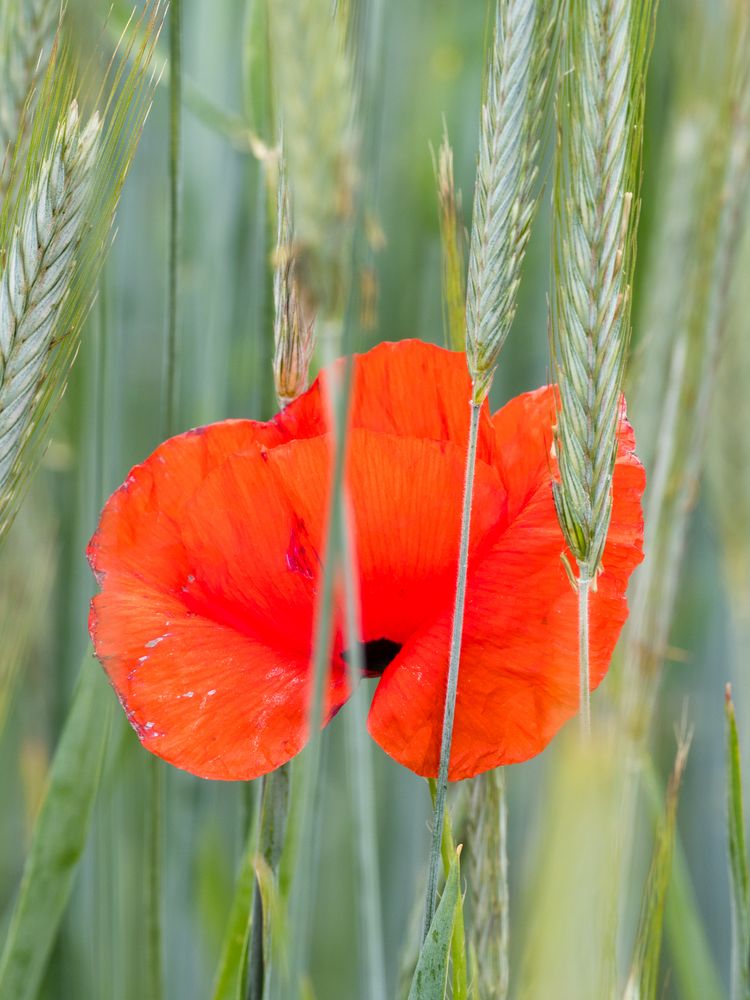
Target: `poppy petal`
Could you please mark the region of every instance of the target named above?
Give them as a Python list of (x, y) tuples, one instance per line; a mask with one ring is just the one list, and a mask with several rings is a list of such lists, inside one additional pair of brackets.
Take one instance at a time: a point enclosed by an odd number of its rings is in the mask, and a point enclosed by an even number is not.
[[(366, 353), (354, 356), (354, 374), (351, 394), (349, 423), (351, 427), (395, 435), (452, 443), (465, 452), (468, 435), (471, 384), (463, 353), (451, 351), (417, 340), (381, 343)], [(307, 392), (284, 409), (272, 422), (281, 434), (293, 438), (319, 436), (328, 430), (323, 392), (328, 374), (324, 371)], [(478, 456), (491, 462), (493, 450), (493, 432), (488, 408), (485, 404), (481, 415)], [(338, 362), (336, 368), (340, 376), (344, 362)]]
[(269, 446), (280, 440), (279, 432), (272, 426), (248, 420), (229, 420), (187, 432), (163, 442), (145, 462), (133, 468), (124, 483), (109, 499), (103, 510), (98, 528), (88, 545), (87, 556), (92, 569), (99, 580), (110, 567), (130, 568), (133, 572), (158, 576), (164, 582), (183, 577), (182, 550), (177, 529), (186, 505), (207, 474), (231, 455), (262, 444)]
[[(449, 599), (455, 585), (455, 563), (457, 558), (465, 456), (455, 444), (353, 429), (348, 436), (346, 481), (349, 502), (355, 518), (356, 555), (362, 618), (362, 637), (365, 642), (385, 638), (400, 643), (434, 616), (435, 604)], [(311, 547), (319, 550), (329, 489), (331, 450), (329, 437), (321, 437), (274, 448), (266, 458), (283, 479), (299, 524), (308, 531), (310, 539), (297, 556), (307, 562)], [(472, 554), (479, 550), (500, 517), (505, 503), (505, 493), (494, 468), (479, 460), (475, 480), (475, 518), (471, 543)], [(250, 558), (236, 569), (245, 578), (258, 574)], [(205, 551), (205, 560), (223, 566), (227, 553)], [(242, 549), (251, 554), (250, 545)]]
[[(435, 609), (450, 599), (454, 591), (462, 505), (465, 456), (458, 445), (354, 430), (349, 460), (348, 479), (351, 505), (355, 513), (363, 640), (369, 642), (384, 638), (402, 645), (412, 634), (434, 618)], [(505, 506), (505, 493), (494, 469), (483, 461), (476, 462), (474, 517), (469, 556), (473, 559), (497, 523)]]
[(143, 746), (165, 760), (200, 777), (229, 780), (248, 780), (273, 769), (296, 754), (305, 743), (307, 659), (269, 647), (236, 630), (185, 610), (184, 602), (129, 575), (113, 575), (92, 604), (91, 629), (98, 654)]
[[(142, 465), (133, 470), (125, 485), (110, 499), (88, 551), (103, 590), (92, 602), (90, 628), (95, 647), (142, 741), (151, 751), (182, 768), (205, 777), (245, 780), (272, 769), (298, 752), (306, 739), (310, 625), (314, 611), (314, 575), (289, 564), (290, 545), (304, 533), (281, 478), (256, 440), (264, 436), (263, 425), (216, 425), (166, 442)], [(328, 698), (328, 711), (334, 711), (347, 697), (342, 668), (332, 682)], [(252, 565), (251, 573), (234, 572), (234, 567)], [(294, 446), (304, 451), (305, 441)]]
[[(493, 417), (498, 441), (496, 466), (508, 492), (508, 524), (469, 573), (450, 772), (451, 780), (469, 777), (493, 767), (524, 760), (541, 751), (578, 706), (577, 601), (560, 559), (565, 548), (552, 499), (552, 462), (550, 451), (555, 402), (550, 388), (520, 397)], [(384, 750), (417, 773), (433, 776), (437, 773), (453, 608), (448, 607), (421, 633), (414, 635), (382, 678), (375, 693), (369, 717), (369, 731)], [(592, 688), (603, 678), (627, 613), (625, 588), (629, 575), (642, 558), (643, 523), (640, 502), (646, 475), (632, 452), (633, 433), (623, 416), (617, 463), (614, 470), (612, 522), (601, 575), (590, 599), (590, 652)]]

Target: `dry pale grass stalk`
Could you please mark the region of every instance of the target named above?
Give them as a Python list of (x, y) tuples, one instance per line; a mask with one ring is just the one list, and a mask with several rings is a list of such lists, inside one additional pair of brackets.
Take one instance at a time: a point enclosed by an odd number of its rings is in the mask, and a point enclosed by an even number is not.
[(284, 407), (304, 392), (308, 384), (308, 374), (314, 346), (314, 318), (306, 314), (301, 293), (296, 280), (295, 248), (290, 199), (283, 161), (279, 176), (277, 204), (278, 224), (274, 284), (274, 338), (275, 348), (273, 366), (276, 392), (280, 405)]
[(503, 0), (496, 7), (494, 44), (488, 70), (487, 89), (481, 112), (481, 125), (470, 249), (466, 311), (466, 349), (475, 402), (481, 403), (489, 391), (499, 354), (514, 319), (520, 275), (538, 197), (538, 153), (550, 76), (550, 58), (559, 9), (558, 0)]
[(44, 75), (52, 46), (55, 29), (60, 17), (60, 3), (53, 0), (12, 0), (5, 4), (0, 25), (0, 61), (2, 65), (0, 93), (0, 158), (2, 165), (0, 172), (0, 195), (5, 196), (11, 179), (11, 167), (14, 159), (22, 159), (27, 151), (31, 122), (36, 104), (38, 86)]
[(50, 154), (42, 165), (37, 181), (27, 193), (19, 224), (8, 249), (0, 283), (0, 497), (7, 489), (44, 383), (51, 355), (54, 351), (58, 317), (75, 271), (77, 250), (85, 230), (86, 212), (101, 125), (99, 116), (95, 114), (83, 129), (80, 124), (77, 104), (73, 102), (65, 119), (58, 128)]
[(354, 103), (352, 96), (351, 73), (345, 49), (345, 30), (342, 15), (334, 16), (329, 0), (291, 0), (283, 3), (271, 3), (268, 8), (272, 59), (283, 128), (290, 186), (294, 207), (295, 232), (300, 252), (299, 265), (300, 281), (323, 306), (321, 319), (325, 321), (325, 313), (341, 309), (343, 262), (348, 259), (354, 191), (353, 126)]
[(454, 179), (453, 154), (446, 128), (437, 156), (432, 156), (437, 183), (442, 259), (442, 296), (446, 345), (455, 350), (463, 350), (465, 343), (466, 279), (465, 274), (465, 235), (460, 191), (456, 191)]

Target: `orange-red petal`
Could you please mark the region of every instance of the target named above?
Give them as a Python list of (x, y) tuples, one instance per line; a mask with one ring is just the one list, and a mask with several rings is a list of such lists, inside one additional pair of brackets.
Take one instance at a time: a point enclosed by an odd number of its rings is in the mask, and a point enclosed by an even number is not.
[[(554, 510), (550, 448), (554, 406), (551, 389), (521, 396), (494, 416), (499, 455), (496, 467), (507, 489), (509, 520), (483, 558), (470, 568), (450, 768), (451, 779), (465, 778), (495, 766), (525, 760), (542, 750), (566, 720), (574, 714), (578, 705), (577, 600), (560, 560), (565, 547)], [(414, 636), (380, 681), (370, 710), (370, 733), (389, 754), (421, 775), (437, 774), (452, 614), (447, 606), (428, 628)], [(618, 457), (614, 472), (612, 525), (596, 590), (591, 596), (590, 648), (592, 688), (602, 680), (627, 613), (625, 590), (628, 577), (642, 557), (643, 526), (640, 501), (645, 482), (644, 472), (632, 451), (633, 433), (623, 416)]]
[[(92, 602), (90, 625), (94, 645), (142, 742), (156, 755), (205, 778), (248, 779), (271, 770), (298, 752), (306, 740), (310, 642), (318, 556), (305, 525), (301, 524), (273, 460), (274, 452), (257, 444), (267, 436), (264, 426), (243, 422), (217, 425), (170, 440), (133, 471), (122, 488), (109, 500), (88, 553), (103, 590)], [(347, 690), (342, 668), (332, 675), (326, 699), (331, 713), (346, 699)], [(296, 445), (299, 457), (311, 442)], [(311, 570), (302, 566), (304, 547)], [(310, 530), (319, 537), (319, 524)]]
[[(468, 435), (468, 417), (471, 386), (464, 355), (416, 340), (381, 343), (365, 354), (356, 356), (349, 409), (349, 426), (402, 437), (411, 437), (454, 444), (465, 452)], [(325, 434), (328, 429), (324, 397), (328, 373), (324, 372), (305, 394), (285, 408), (271, 423), (286, 440)], [(478, 453), (479, 458), (491, 462), (494, 451), (494, 435), (486, 403), (481, 414)], [(335, 367), (338, 377), (342, 375), (344, 361), (339, 361)]]
[[(103, 590), (92, 604), (91, 629), (95, 646), (144, 745), (176, 765), (209, 778), (249, 778), (278, 766), (299, 750), (306, 740), (311, 656), (331, 470), (331, 450), (321, 381), (267, 425), (233, 420), (171, 439), (135, 470), (106, 506), (88, 554)], [(369, 730), (388, 753), (420, 774), (434, 774), (437, 769), (456, 568), (470, 389), (463, 356), (414, 341), (382, 345), (355, 361), (346, 469), (348, 499), (354, 518), (363, 641), (389, 640), (396, 652), (375, 693)], [(457, 778), (537, 754), (577, 707), (576, 601), (559, 557), (565, 549), (552, 502), (554, 400), (551, 388), (518, 397), (491, 419), (485, 406), (481, 415), (465, 625), (450, 776)], [(623, 416), (614, 484), (614, 509), (602, 573), (591, 601), (592, 685), (602, 678), (627, 611), (624, 594), (628, 576), (641, 557), (643, 471), (633, 454), (632, 431)], [(325, 697), (326, 716), (336, 711), (348, 695), (341, 610), (337, 595), (332, 657)]]

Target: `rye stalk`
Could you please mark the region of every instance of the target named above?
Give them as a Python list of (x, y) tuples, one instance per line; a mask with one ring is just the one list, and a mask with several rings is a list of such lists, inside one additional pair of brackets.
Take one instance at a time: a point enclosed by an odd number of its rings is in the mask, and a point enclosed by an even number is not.
[(427, 886), (423, 938), (427, 936), (436, 906), (440, 854), (461, 648), (475, 459), (480, 411), (490, 389), (500, 351), (512, 324), (521, 269), (538, 197), (536, 182), (539, 147), (549, 80), (556, 2), (536, 4), (533, 0), (501, 0), (495, 8), (495, 29), (489, 61), (486, 93), (482, 108), (469, 263), (466, 308), (466, 352), (472, 392), (456, 589)]
[(551, 326), (552, 365), (559, 392), (555, 442), (560, 481), (554, 484), (555, 503), (562, 531), (578, 567), (580, 698), (580, 715), (583, 732), (590, 730), (588, 623), (589, 594), (599, 572), (610, 521), (612, 502), (611, 483), (617, 451), (621, 393), (630, 336), (630, 290), (635, 248), (645, 72), (650, 50), (651, 3), (638, 5), (626, 0), (570, 0), (565, 23), (563, 83), (558, 103), (558, 137), (554, 188), (553, 283)]

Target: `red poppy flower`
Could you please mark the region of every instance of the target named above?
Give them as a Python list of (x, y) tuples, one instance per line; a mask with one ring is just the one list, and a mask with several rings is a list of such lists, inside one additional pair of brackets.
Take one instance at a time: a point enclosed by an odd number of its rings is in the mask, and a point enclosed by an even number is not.
[[(306, 743), (314, 622), (332, 457), (320, 381), (270, 422), (225, 421), (166, 440), (109, 499), (87, 553), (102, 590), (92, 603), (90, 628), (95, 648), (144, 746), (174, 765), (208, 778), (251, 779), (292, 758)], [(356, 358), (345, 474), (355, 526), (366, 673), (380, 677), (370, 709), (369, 732), (389, 755), (423, 776), (437, 773), (455, 580), (470, 391), (464, 356), (411, 340), (381, 346)], [(519, 396), (491, 417), (486, 405), (481, 414), (464, 631), (450, 769), (453, 780), (539, 753), (578, 706), (576, 599), (560, 558), (565, 549), (552, 498), (554, 397), (551, 387)], [(627, 612), (625, 593), (628, 577), (642, 557), (644, 471), (635, 456), (633, 433), (623, 414), (613, 482), (613, 511), (603, 569), (590, 602), (591, 687), (603, 678)], [(338, 609), (325, 703), (326, 719), (336, 712), (349, 695), (347, 658)]]

